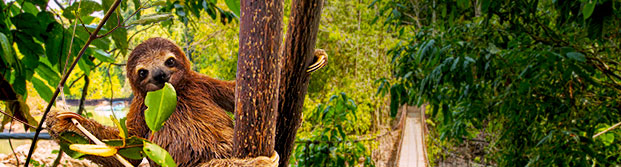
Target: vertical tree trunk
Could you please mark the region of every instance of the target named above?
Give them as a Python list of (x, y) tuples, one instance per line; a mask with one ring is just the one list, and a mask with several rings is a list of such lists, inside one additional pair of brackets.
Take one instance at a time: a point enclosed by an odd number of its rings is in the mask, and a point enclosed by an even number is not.
[(306, 94), (310, 76), (305, 70), (312, 62), (319, 22), (320, 22), (323, 0), (293, 0), (291, 14), (281, 59), (281, 74), (279, 90), (280, 91), (278, 107), (279, 114), (277, 118), (275, 151), (279, 153), (280, 157), (279, 166), (283, 167), (288, 166), (289, 158), (295, 143), (296, 134), (301, 122), (301, 116), (304, 99)]
[(283, 0), (267, 0), (263, 1), (253, 0), (241, 0), (241, 20), (238, 64), (237, 69), (235, 99), (235, 131), (233, 140), (234, 144), (233, 149), (234, 151), (233, 156), (239, 158), (262, 156), (271, 156), (274, 151), (274, 142), (278, 97), (278, 84), (280, 80), (279, 61), (279, 48), (282, 41)]

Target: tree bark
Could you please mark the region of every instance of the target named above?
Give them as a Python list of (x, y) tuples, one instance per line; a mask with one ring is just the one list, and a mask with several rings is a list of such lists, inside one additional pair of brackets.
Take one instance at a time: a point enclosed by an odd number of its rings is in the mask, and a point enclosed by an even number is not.
[(292, 5), (290, 19), (281, 58), (281, 74), (279, 90), (279, 98), (278, 109), (279, 113), (277, 118), (276, 133), (276, 142), (275, 151), (279, 153), (280, 157), (279, 166), (284, 167), (288, 166), (289, 158), (295, 144), (297, 130), (302, 120), (301, 115), (310, 77), (310, 74), (306, 72), (307, 67), (313, 62), (313, 56), (323, 3), (323, 0), (293, 0)]
[(241, 11), (240, 44), (237, 71), (235, 93), (235, 131), (233, 141), (234, 157), (241, 158), (263, 156), (271, 156), (274, 151), (274, 143), (276, 115), (278, 108), (278, 87), (280, 79), (279, 56), (279, 48), (282, 41), (283, 0), (267, 0), (263, 1), (251, 0), (241, 0)]

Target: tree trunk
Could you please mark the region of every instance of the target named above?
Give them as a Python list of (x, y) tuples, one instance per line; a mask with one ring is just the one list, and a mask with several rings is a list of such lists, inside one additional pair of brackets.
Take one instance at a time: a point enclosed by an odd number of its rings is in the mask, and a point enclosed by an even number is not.
[(279, 166), (283, 167), (288, 166), (289, 157), (293, 149), (297, 131), (302, 119), (301, 114), (310, 76), (306, 71), (307, 67), (312, 63), (318, 28), (321, 16), (321, 12), (323, 4), (323, 0), (293, 0), (290, 19), (281, 58), (281, 74), (279, 90), (280, 91), (278, 107), (279, 114), (277, 118), (276, 133), (276, 142), (275, 151), (279, 153), (280, 157)]
[(233, 141), (234, 157), (241, 158), (263, 156), (271, 156), (274, 151), (274, 143), (276, 115), (278, 108), (278, 87), (280, 79), (279, 60), (279, 48), (282, 41), (283, 0), (267, 0), (263, 1), (247, 0), (241, 0), (241, 20), (238, 64), (237, 69), (235, 97), (235, 131)]

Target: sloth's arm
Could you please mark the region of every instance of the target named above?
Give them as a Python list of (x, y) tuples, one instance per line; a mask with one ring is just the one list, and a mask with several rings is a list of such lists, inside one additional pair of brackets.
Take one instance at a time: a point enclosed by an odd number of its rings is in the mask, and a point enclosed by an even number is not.
[[(76, 119), (86, 129), (94, 135), (100, 140), (111, 139), (120, 139), (119, 135), (118, 137), (119, 132), (117, 128), (102, 125), (91, 119), (87, 119), (75, 113), (71, 112), (66, 112), (51, 111), (48, 116), (46, 122), (48, 131), (55, 141), (59, 143), (59, 135), (63, 133), (68, 131), (77, 133), (88, 139), (70, 120), (72, 118)], [(90, 160), (102, 166), (120, 167), (124, 166), (117, 160), (113, 157), (103, 157), (90, 155), (86, 155), (85, 158)], [(132, 164), (137, 165), (140, 163), (140, 160), (132, 160), (128, 159)]]

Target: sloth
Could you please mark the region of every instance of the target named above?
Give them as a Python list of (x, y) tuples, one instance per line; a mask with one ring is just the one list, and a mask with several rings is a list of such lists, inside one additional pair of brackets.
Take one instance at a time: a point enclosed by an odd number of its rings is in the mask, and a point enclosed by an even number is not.
[[(196, 166), (208, 162), (212, 159), (219, 159), (230, 158), (232, 153), (232, 141), (234, 128), (233, 119), (226, 113), (234, 111), (235, 82), (218, 80), (191, 70), (189, 61), (179, 46), (169, 40), (162, 38), (151, 38), (138, 45), (131, 53), (127, 62), (126, 71), (134, 96), (131, 103), (126, 122), (129, 135), (152, 139), (152, 142), (167, 150), (179, 166)], [(147, 108), (144, 103), (145, 97), (147, 92), (161, 89), (167, 81), (171, 83), (177, 92), (177, 107), (160, 131), (151, 134), (144, 117), (144, 112)], [(61, 133), (68, 131), (75, 132), (84, 136), (69, 119), (74, 118), (99, 139), (120, 139), (118, 129), (102, 125), (91, 119), (87, 119), (75, 113), (74, 112), (53, 112), (49, 114), (47, 124), (49, 132), (57, 142)], [(323, 67), (327, 64), (327, 56), (324, 50), (317, 49), (315, 53), (314, 63), (308, 67), (307, 72), (312, 72)], [(103, 166), (124, 166), (112, 157), (89, 156), (85, 158)], [(138, 160), (129, 160), (135, 166), (141, 162)], [(154, 162), (150, 161), (151, 166), (157, 166)]]

